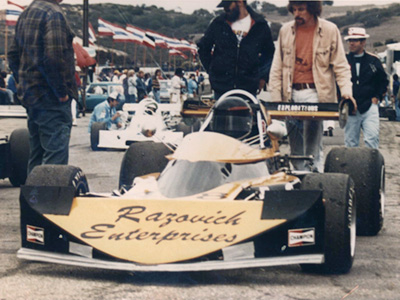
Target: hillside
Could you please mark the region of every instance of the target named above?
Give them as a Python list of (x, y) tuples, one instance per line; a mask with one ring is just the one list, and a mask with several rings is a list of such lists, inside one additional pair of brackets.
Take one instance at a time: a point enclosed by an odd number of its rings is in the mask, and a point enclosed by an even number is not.
[[(99, 17), (123, 27), (129, 24), (145, 29), (150, 29), (170, 37), (184, 38), (190, 41), (195, 41), (203, 34), (214, 14), (202, 9), (195, 11), (192, 15), (183, 14), (179, 12), (169, 11), (153, 6), (118, 5), (109, 3), (90, 5), (89, 20), (97, 31), (97, 21)], [(368, 24), (367, 32), (372, 36), (368, 41), (368, 51), (379, 52), (384, 50), (386, 41), (400, 41), (400, 31), (393, 29), (398, 26), (400, 19), (400, 4), (389, 6), (366, 5), (362, 6), (324, 6), (322, 16), (336, 23), (345, 36), (347, 32), (347, 27)], [(141, 61), (141, 65), (153, 65), (156, 61), (160, 63), (171, 60), (166, 50), (152, 50), (130, 44), (126, 45), (122, 43), (113, 43), (111, 37), (97, 37), (101, 46), (128, 52), (128, 57), (116, 57), (108, 51), (103, 51), (98, 58), (101, 64), (108, 60), (121, 65), (132, 65), (135, 61), (138, 62), (145, 55), (145, 61)], [(282, 23), (292, 20), (292, 14), (281, 15), (286, 12), (285, 7), (277, 7), (266, 2), (261, 2), (261, 10), (270, 23), (275, 38)], [(62, 6), (74, 30), (78, 36), (82, 37), (82, 5), (72, 5), (64, 4)], [(0, 54), (4, 54), (5, 36), (4, 31), (0, 31)], [(188, 63), (179, 58), (174, 58), (174, 64)], [(0, 12), (0, 21), (3, 25), (5, 12)], [(12, 38), (13, 28), (9, 27), (8, 39)], [(255, 7), (254, 1), (251, 5)]]

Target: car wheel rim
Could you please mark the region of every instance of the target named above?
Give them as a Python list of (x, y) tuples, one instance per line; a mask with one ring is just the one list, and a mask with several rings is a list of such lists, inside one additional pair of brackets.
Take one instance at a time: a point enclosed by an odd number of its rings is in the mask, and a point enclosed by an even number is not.
[(354, 195), (355, 193), (354, 188), (350, 188), (349, 203), (349, 207), (348, 205), (349, 213), (349, 218), (350, 240), (350, 245), (351, 257), (354, 257), (355, 253), (356, 237), (356, 210), (354, 206)]
[(383, 165), (381, 170), (380, 187), (379, 193), (380, 199), (380, 207), (381, 211), (382, 219), (384, 218), (384, 214), (385, 198), (385, 166)]

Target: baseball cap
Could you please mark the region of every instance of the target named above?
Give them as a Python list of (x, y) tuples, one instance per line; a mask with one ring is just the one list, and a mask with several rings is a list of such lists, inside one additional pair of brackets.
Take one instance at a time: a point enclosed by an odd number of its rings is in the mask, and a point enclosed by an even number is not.
[(220, 2), (217, 6), (218, 8), (222, 8), (228, 5), (230, 5), (231, 2), (236, 2), (239, 0), (224, 0)]
[(118, 92), (114, 91), (111, 93), (110, 93), (108, 98), (110, 98), (114, 100), (117, 100), (119, 103), (121, 99), (120, 98), (120, 94)]

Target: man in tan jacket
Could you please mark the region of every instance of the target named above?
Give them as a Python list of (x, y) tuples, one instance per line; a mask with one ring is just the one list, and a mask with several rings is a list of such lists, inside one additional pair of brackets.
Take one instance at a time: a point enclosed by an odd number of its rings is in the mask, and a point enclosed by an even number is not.
[[(337, 102), (336, 82), (343, 98), (352, 98), (351, 72), (346, 58), (340, 33), (336, 25), (319, 17), (322, 10), (322, 1), (295, 1), (289, 0), (288, 9), (294, 16), (294, 21), (284, 24), (281, 29), (271, 69), (269, 87), (271, 94), (272, 101), (281, 102), (315, 103), (322, 102)], [(307, 120), (303, 121), (297, 120), (287, 121), (291, 151), (291, 155), (314, 155), (314, 166), (323, 173), (322, 141), (323, 129), (322, 121)], [(311, 168), (302, 161), (296, 161), (292, 163), (296, 170), (306, 170)]]

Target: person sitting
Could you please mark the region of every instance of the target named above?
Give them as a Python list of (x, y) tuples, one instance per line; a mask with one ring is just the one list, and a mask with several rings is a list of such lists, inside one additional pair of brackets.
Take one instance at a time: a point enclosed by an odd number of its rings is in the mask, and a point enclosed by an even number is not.
[(112, 92), (109, 96), (105, 101), (98, 104), (94, 109), (90, 119), (89, 126), (89, 133), (91, 132), (92, 124), (95, 122), (102, 122), (106, 123), (107, 130), (114, 129), (119, 129), (123, 127), (123, 123), (121, 119), (121, 112), (116, 112), (116, 108), (121, 100), (119, 92)]

